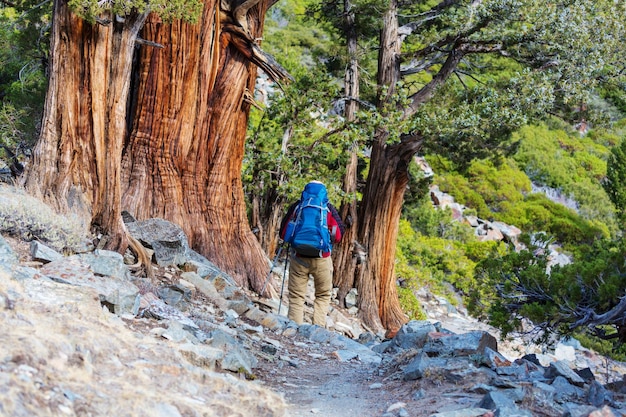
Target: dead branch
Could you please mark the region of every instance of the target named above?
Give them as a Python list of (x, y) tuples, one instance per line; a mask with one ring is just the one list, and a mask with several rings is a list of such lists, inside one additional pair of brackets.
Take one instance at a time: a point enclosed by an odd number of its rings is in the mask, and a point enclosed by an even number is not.
[(137, 44), (149, 46), (157, 48), (164, 48), (164, 45), (161, 44), (156, 42), (150, 41), (138, 37), (137, 36), (136, 41)]
[(226, 24), (223, 28), (223, 34), (229, 37), (229, 43), (236, 47), (246, 58), (259, 67), (276, 83), (282, 88), (281, 81), (287, 80), (292, 81), (293, 77), (270, 55), (263, 51), (260, 47), (249, 35), (243, 28), (232, 24)]

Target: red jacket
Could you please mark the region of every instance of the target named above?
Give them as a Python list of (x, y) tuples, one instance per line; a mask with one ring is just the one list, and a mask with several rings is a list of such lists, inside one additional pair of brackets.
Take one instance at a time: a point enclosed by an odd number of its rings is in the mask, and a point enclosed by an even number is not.
[[(328, 204), (329, 211), (327, 215), (327, 223), (331, 238), (332, 243), (339, 243), (345, 231), (345, 226), (341, 219), (339, 214), (335, 208), (329, 202)], [(299, 202), (299, 200), (290, 206), (286, 214), (283, 218), (281, 222), (279, 237), (284, 240), (287, 223), (295, 216), (295, 210)], [(329, 257), (332, 252), (324, 252), (321, 257)]]

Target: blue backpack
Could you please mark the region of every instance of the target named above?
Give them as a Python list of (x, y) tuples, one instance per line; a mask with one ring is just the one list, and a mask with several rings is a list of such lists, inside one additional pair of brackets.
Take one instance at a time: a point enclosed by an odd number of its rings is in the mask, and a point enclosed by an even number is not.
[(301, 255), (313, 257), (321, 257), (323, 253), (330, 252), (332, 248), (330, 234), (328, 229), (327, 216), (329, 212), (327, 192), (326, 187), (321, 182), (310, 182), (305, 187), (301, 195), (300, 201), (294, 212), (294, 219), (291, 224), (287, 226), (287, 230), (285, 234), (285, 240), (290, 243), (295, 251)]

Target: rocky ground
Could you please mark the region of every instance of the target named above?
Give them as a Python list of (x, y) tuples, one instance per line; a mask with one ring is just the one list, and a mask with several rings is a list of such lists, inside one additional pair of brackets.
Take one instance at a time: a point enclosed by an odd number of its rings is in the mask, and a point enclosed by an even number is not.
[[(345, 336), (369, 335), (352, 311), (332, 307), (329, 331), (306, 325), (298, 327), (276, 312), (282, 273), (272, 276), (273, 299), (259, 299), (253, 294), (228, 287), (219, 275), (209, 280), (175, 268), (152, 265), (155, 277), (147, 281), (138, 270), (131, 279), (141, 294), (140, 314), (112, 313), (109, 299), (90, 288), (88, 280), (110, 282), (113, 278), (89, 273), (70, 286), (72, 258), (64, 257), (49, 264), (33, 257), (31, 243), (3, 233), (10, 250), (0, 245), (0, 402), (0, 416), (93, 416), (116, 415), (161, 417), (214, 416), (257, 416), (384, 417), (428, 416), (447, 417), (499, 415), (504, 416), (610, 416), (619, 414), (626, 400), (623, 393), (594, 392), (586, 381), (575, 385), (575, 375), (559, 387), (547, 386), (556, 377), (531, 376), (529, 370), (542, 368), (527, 361), (514, 366), (511, 362), (529, 353), (545, 363), (566, 361), (574, 368), (588, 368), (601, 384), (622, 379), (626, 367), (580, 347), (562, 346), (561, 351), (533, 345), (525, 340), (499, 341), (489, 364), (478, 365), (479, 358), (449, 356), (424, 368), (417, 377), (407, 377), (407, 368), (414, 365), (421, 348), (378, 349), (387, 342), (371, 336), (368, 348)], [(499, 332), (467, 316), (464, 311), (424, 291), (419, 296), (431, 323), (438, 323), (423, 336), (431, 342), (451, 333), (461, 335), (475, 331), (495, 336), (487, 339), (493, 348)], [(493, 405), (484, 401), (487, 392), (527, 391), (538, 388), (538, 394), (524, 396), (511, 412), (503, 399), (493, 396)], [(191, 296), (172, 310), (159, 300), (168, 298), (168, 289), (188, 287)], [(552, 401), (567, 389), (578, 399), (575, 407), (564, 400)], [(233, 363), (226, 361), (232, 353), (242, 361)], [(584, 406), (593, 392), (594, 406)]]
[(482, 395), (464, 393), (465, 384), (451, 384), (441, 378), (435, 377), (411, 382), (403, 381), (397, 367), (384, 365), (376, 366), (355, 361), (341, 362), (334, 357), (333, 348), (297, 338), (280, 338), (282, 348), (290, 353), (296, 359), (295, 364), (278, 366), (272, 360), (261, 360), (256, 373), (264, 385), (283, 395), (288, 404), (287, 415), (295, 417), (314, 416), (324, 417), (381, 416), (427, 416), (449, 408), (456, 408), (464, 404), (468, 406), (479, 401)]

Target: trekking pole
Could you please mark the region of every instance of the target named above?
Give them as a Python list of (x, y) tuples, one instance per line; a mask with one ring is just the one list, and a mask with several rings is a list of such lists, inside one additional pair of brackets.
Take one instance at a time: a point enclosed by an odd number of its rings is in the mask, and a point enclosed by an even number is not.
[(264, 293), (269, 280), (274, 267), (275, 267), (277, 261), (283, 249), (282, 243), (273, 261), (264, 283), (264, 284), (260, 293), (262, 297)]
[(280, 314), (280, 310), (281, 310), (284, 287), (285, 282), (287, 265), (289, 256), (289, 245), (287, 245), (286, 255), (284, 268), (283, 277), (281, 288), (280, 298), (278, 310), (277, 314), (281, 315)]

